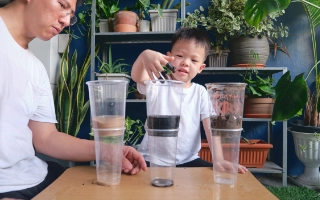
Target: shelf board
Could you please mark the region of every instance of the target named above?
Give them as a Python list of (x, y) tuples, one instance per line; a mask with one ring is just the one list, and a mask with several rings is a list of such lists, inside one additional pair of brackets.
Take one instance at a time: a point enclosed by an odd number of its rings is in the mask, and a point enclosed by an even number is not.
[(274, 163), (270, 161), (266, 161), (266, 162), (263, 168), (248, 168), (248, 170), (252, 173), (283, 173), (283, 172), (282, 168), (277, 165)]
[(126, 44), (135, 43), (170, 43), (174, 32), (108, 32), (104, 33), (95, 33), (96, 42), (103, 43), (110, 43), (108, 42), (117, 43), (122, 43)]
[[(201, 73), (202, 74), (243, 74), (247, 72), (248, 71), (250, 71), (254, 68), (248, 67), (205, 67)], [(259, 73), (267, 74), (284, 73), (288, 70), (287, 69), (286, 67), (264, 67), (262, 68), (255, 68), (258, 72)]]
[(271, 118), (243, 118), (242, 121), (254, 121), (267, 122), (271, 122)]
[(145, 102), (146, 102), (146, 100), (136, 99), (127, 99), (126, 102), (140, 103)]

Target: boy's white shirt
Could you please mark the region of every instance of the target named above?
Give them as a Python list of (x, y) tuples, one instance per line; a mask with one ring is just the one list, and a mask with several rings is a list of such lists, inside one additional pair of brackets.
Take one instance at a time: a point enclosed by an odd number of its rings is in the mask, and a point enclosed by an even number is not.
[(32, 133), (28, 126), (29, 120), (42, 122), (57, 123), (54, 109), (54, 105), (52, 93), (48, 76), (44, 66), (29, 50), (24, 49), (16, 43), (10, 34), (0, 16), (0, 42), (1, 46), (0, 51), (0, 142), (0, 193), (24, 189), (32, 187), (38, 184), (44, 180), (47, 174), (47, 164), (35, 156), (35, 152), (32, 141)]
[[(177, 149), (176, 162), (177, 165), (192, 161), (197, 158), (199, 158), (198, 153), (201, 147), (201, 143), (200, 122), (204, 119), (209, 117), (209, 102), (208, 95), (206, 89), (202, 86), (196, 83), (192, 83), (191, 87), (183, 89), (183, 99), (181, 107), (181, 111), (179, 128)], [(148, 146), (148, 134), (146, 129), (146, 133), (138, 149), (138, 150), (144, 157), (146, 161), (150, 161), (149, 151)], [(146, 92), (146, 86), (138, 83), (137, 88), (140, 93), (145, 94)], [(159, 149), (163, 149), (165, 155), (166, 143), (157, 143), (159, 146)]]

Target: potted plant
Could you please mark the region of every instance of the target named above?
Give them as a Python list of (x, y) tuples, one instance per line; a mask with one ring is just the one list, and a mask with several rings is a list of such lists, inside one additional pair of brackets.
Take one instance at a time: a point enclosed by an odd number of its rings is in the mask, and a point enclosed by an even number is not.
[(105, 79), (112, 80), (125, 80), (129, 82), (130, 82), (131, 77), (127, 74), (129, 73), (127, 69), (123, 68), (130, 65), (123, 63), (120, 62), (124, 60), (125, 59), (118, 59), (114, 61), (113, 62), (112, 53), (112, 46), (110, 42), (109, 46), (108, 53), (108, 58), (107, 62), (102, 61), (98, 56), (96, 56), (98, 60), (100, 63), (98, 66), (99, 72), (101, 73), (96, 73), (96, 75), (98, 78), (98, 80), (107, 80)]
[(273, 85), (274, 79), (269, 76), (263, 78), (258, 75), (258, 71), (253, 68), (252, 67), (252, 71), (247, 71), (244, 75), (240, 74), (243, 78), (243, 82), (247, 84), (246, 89), (246, 94), (244, 104), (243, 116), (249, 118), (271, 118), (274, 104), (274, 98), (273, 98), (275, 94)]
[[(227, 67), (227, 61), (229, 52), (230, 52), (228, 48), (224, 47), (219, 47), (213, 43), (211, 41), (211, 49), (209, 52), (208, 59), (208, 63), (207, 67)], [(182, 25), (182, 27), (195, 28), (197, 28), (201, 21), (201, 17), (205, 16), (200, 12), (204, 12), (204, 9), (201, 5), (200, 8), (193, 11), (193, 13), (187, 12), (187, 17), (183, 20)]]
[(137, 32), (138, 28), (139, 19), (136, 13), (132, 11), (124, 10), (118, 10), (114, 15), (114, 31), (117, 32)]
[[(255, 168), (263, 168), (267, 158), (269, 148), (273, 148), (273, 145), (266, 142), (262, 140), (256, 139), (249, 139), (249, 140), (243, 137), (241, 137), (239, 153), (239, 164), (240, 164), (246, 167)], [(201, 140), (201, 149), (198, 154), (200, 158), (209, 162), (212, 162), (212, 157), (209, 145), (206, 139)], [(222, 152), (228, 156), (228, 151), (224, 150)]]
[(273, 145), (259, 139), (247, 139), (243, 137), (241, 137), (240, 145), (239, 160), (239, 164), (240, 164), (246, 167), (263, 168), (267, 158), (269, 149), (274, 147), (273, 146)]
[[(96, 17), (96, 21), (95, 23), (96, 27), (99, 27), (100, 32), (112, 32), (113, 30), (113, 24), (114, 14), (121, 9), (118, 7), (119, 1), (120, 0), (110, 0), (106, 1), (100, 0), (96, 0), (96, 11), (95, 13)], [(78, 14), (80, 21), (80, 23), (85, 23), (87, 15), (91, 17), (91, 14), (92, 0), (87, 0), (89, 1), (84, 2), (85, 9), (81, 12)]]
[(204, 27), (213, 34), (215, 39), (213, 43), (217, 49), (223, 49), (228, 48), (229, 43), (230, 53), (232, 54), (231, 65), (240, 66), (243, 64), (253, 63), (248, 55), (248, 50), (256, 52), (260, 55), (260, 60), (256, 64), (256, 66), (261, 65), (265, 65), (269, 55), (269, 45), (267, 37), (271, 38), (286, 37), (288, 36), (288, 27), (282, 25), (278, 26), (274, 25), (275, 19), (283, 13), (278, 12), (268, 16), (260, 22), (258, 28), (247, 23), (244, 17), (243, 12), (246, 0), (236, 0), (232, 1), (216, 0), (211, 0), (211, 4), (208, 8), (208, 15), (203, 14), (204, 9), (200, 6), (200, 10), (196, 9), (193, 13), (188, 13), (187, 19), (183, 22), (183, 26), (191, 26), (196, 27), (199, 25)]
[(150, 0), (137, 0), (137, 1), (133, 6), (124, 8), (124, 10), (138, 10), (139, 12), (138, 16), (139, 18), (139, 32), (149, 32), (150, 30), (150, 21), (145, 19), (146, 18), (146, 14), (148, 14), (148, 11), (150, 7)]
[[(151, 9), (148, 11), (150, 16), (151, 20), (152, 31), (175, 31), (176, 29), (176, 23), (180, 21), (181, 20), (177, 18), (178, 12), (178, 10), (181, 9), (181, 3), (178, 3), (172, 6), (173, 1), (171, 0), (162, 0), (160, 4), (150, 4)], [(190, 3), (186, 2), (185, 4), (186, 6), (190, 5)]]
[[(301, 113), (301, 109), (305, 108), (304, 117), (304, 121), (297, 123), (295, 121), (290, 130), (293, 135), (295, 148), (295, 152), (298, 158), (304, 163), (305, 167), (304, 173), (293, 179), (298, 185), (313, 186), (318, 186), (320, 161), (317, 146), (319, 142), (314, 142), (314, 132), (320, 133), (320, 120), (319, 116), (320, 108), (319, 100), (320, 94), (320, 85), (318, 67), (319, 62), (317, 56), (315, 27), (319, 25), (320, 9), (320, 2), (313, 0), (308, 1), (304, 0), (300, 0), (305, 9), (305, 10), (309, 23), (313, 48), (314, 61), (315, 65), (310, 69), (306, 78), (303, 77), (303, 73), (296, 76), (292, 82), (291, 78), (290, 71), (284, 74), (279, 80), (275, 87), (276, 97), (275, 103), (272, 116), (272, 121), (287, 120)], [(262, 2), (255, 0), (248, 0), (244, 11), (247, 22), (253, 25), (257, 25), (264, 16), (270, 13), (284, 9), (289, 5), (291, 1), (277, 1), (276, 5), (267, 0)], [(315, 71), (315, 82), (316, 86), (313, 95), (307, 85), (306, 80), (314, 69)], [(306, 145), (310, 146), (311, 148), (304, 152), (300, 150)]]

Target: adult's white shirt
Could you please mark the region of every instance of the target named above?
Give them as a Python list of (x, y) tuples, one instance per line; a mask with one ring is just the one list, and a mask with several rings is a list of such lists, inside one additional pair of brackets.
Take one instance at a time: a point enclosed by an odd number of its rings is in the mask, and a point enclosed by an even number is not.
[(13, 39), (0, 16), (0, 193), (24, 189), (32, 187), (42, 182), (47, 174), (47, 164), (35, 156), (35, 152), (32, 141), (32, 133), (28, 126), (29, 120), (42, 122), (57, 123), (55, 115), (53, 97), (48, 76), (44, 66), (32, 53), (29, 49), (24, 49)]
[[(194, 83), (192, 83), (191, 87), (187, 88), (183, 88), (183, 94), (179, 127), (177, 147), (176, 163), (177, 165), (189, 162), (197, 158), (199, 158), (198, 153), (201, 148), (201, 141), (200, 122), (204, 119), (209, 117), (209, 106), (208, 101), (209, 101), (207, 92), (204, 86)], [(146, 133), (138, 149), (138, 150), (144, 157), (146, 161), (150, 161), (150, 158), (148, 146), (148, 134), (146, 129)], [(166, 159), (166, 143), (159, 142), (157, 145), (157, 149), (164, 149), (163, 158)], [(137, 86), (139, 92), (145, 95), (146, 91), (146, 86), (138, 83)], [(162, 161), (165, 163), (165, 160)]]

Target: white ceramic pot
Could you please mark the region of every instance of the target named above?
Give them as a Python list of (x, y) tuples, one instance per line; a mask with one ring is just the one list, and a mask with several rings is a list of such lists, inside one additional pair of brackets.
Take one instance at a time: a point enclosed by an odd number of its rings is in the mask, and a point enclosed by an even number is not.
[(164, 17), (160, 18), (160, 17), (157, 10), (149, 10), (149, 14), (151, 19), (152, 32), (158, 31), (175, 31), (176, 29), (176, 22), (178, 11), (177, 9), (163, 9), (162, 12), (163, 12), (162, 15)]
[(107, 32), (109, 31), (108, 24), (108, 19), (100, 19), (99, 27), (100, 33)]
[(305, 168), (304, 169), (304, 173), (293, 179), (291, 180), (298, 185), (302, 186), (311, 187), (319, 187), (320, 185), (319, 175), (320, 157), (320, 142), (314, 135), (314, 133), (309, 133), (297, 132), (290, 129), (287, 129), (292, 133), (294, 141), (295, 151), (295, 152), (300, 161), (304, 164)]
[(146, 20), (140, 20), (139, 32), (150, 32), (150, 21)]

